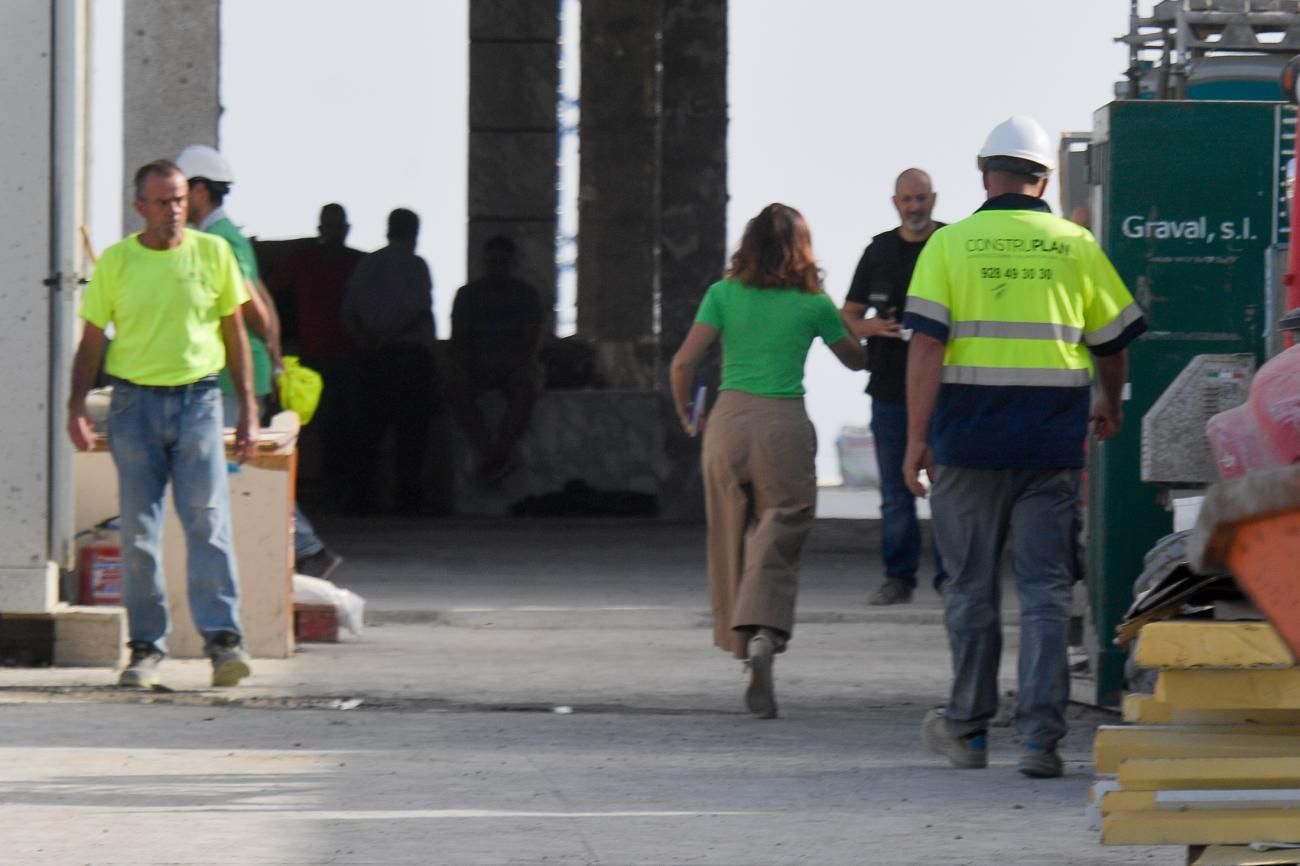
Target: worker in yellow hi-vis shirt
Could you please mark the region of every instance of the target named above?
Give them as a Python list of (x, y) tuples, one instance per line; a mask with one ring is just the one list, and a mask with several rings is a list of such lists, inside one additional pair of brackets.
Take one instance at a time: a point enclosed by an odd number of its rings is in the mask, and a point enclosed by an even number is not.
[[(1013, 117), (993, 128), (977, 159), (988, 199), (975, 214), (936, 231), (921, 253), (910, 284), (903, 327), (912, 331), (907, 373), (908, 443), (902, 472), (914, 494), (923, 495), (918, 473), (924, 469), (930, 478), (934, 537), (950, 578), (944, 590), (945, 618), (953, 659), (954, 682), (947, 706), (929, 712), (921, 728), (926, 745), (962, 768), (987, 766), (987, 729), (998, 708), (997, 676), (1001, 648), (998, 565), (1010, 536), (1007, 560), (1015, 578), (1022, 614), (1016, 720), (1024, 742), (1017, 767), (1022, 774), (1042, 778), (1060, 776), (1064, 769), (1056, 747), (1068, 730), (1064, 712), (1068, 697), (1067, 636), (1080, 482), (1089, 419), (1099, 441), (1117, 435), (1122, 423), (1121, 394), (1127, 375), (1127, 345), (1147, 328), (1142, 313), (1088, 230), (1052, 214), (1042, 198), (1055, 163), (1055, 149), (1045, 131), (1029, 117)], [(1090, 399), (1095, 368), (1099, 396)]]
[[(83, 333), (73, 362), (68, 408), (68, 435), (78, 450), (91, 450), (96, 442), (84, 401), (104, 357), (104, 370), (114, 383), (107, 425), (108, 443), (118, 475), (122, 552), (122, 588), (129, 632), (130, 661), (117, 680), (123, 687), (152, 688), (161, 684), (159, 671), (171, 622), (161, 558), (165, 491), (171, 486), (176, 513), (185, 532), (188, 598), (195, 628), (204, 638), (214, 686), (234, 686), (252, 672), (240, 625), (238, 572), (232, 539), (229, 485), (217, 373), (228, 364), (237, 397), (234, 452), (240, 463), (254, 454), (259, 426), (249, 371), (251, 360), (240, 307), (249, 299), (234, 256), (225, 240), (185, 228), (189, 184), (175, 163), (159, 159), (140, 168), (134, 176), (135, 205), (145, 228), (106, 249), (82, 300)], [(110, 324), (115, 336), (104, 354)]]

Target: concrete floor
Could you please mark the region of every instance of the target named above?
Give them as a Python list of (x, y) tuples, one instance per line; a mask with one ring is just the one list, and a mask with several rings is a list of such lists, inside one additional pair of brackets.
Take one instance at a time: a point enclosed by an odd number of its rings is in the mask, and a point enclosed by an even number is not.
[[(1102, 848), (1084, 822), (1093, 729), (1110, 716), (1076, 707), (1064, 779), (1035, 782), (1014, 772), (1015, 736), (1006, 726), (993, 730), (990, 769), (959, 772), (921, 749), (916, 730), (923, 711), (944, 700), (949, 666), (937, 595), (924, 589), (912, 605), (881, 609), (862, 604), (880, 574), (875, 521), (819, 520), (805, 557), (799, 622), (790, 652), (777, 660), (781, 719), (757, 722), (741, 711), (741, 665), (710, 646), (701, 528), (626, 521), (431, 522), (322, 520), (322, 533), (349, 559), (335, 580), (366, 597), (371, 626), (338, 644), (305, 644), (291, 660), (259, 661), (248, 686), (217, 693), (207, 689), (204, 662), (166, 661), (167, 692), (125, 692), (112, 688), (113, 672), (88, 669), (4, 670), (0, 680), (0, 864), (447, 864), (709, 864), (1061, 864), (1181, 863), (1181, 849)], [(1010, 631), (1005, 671), (1013, 674), (1014, 630)]]

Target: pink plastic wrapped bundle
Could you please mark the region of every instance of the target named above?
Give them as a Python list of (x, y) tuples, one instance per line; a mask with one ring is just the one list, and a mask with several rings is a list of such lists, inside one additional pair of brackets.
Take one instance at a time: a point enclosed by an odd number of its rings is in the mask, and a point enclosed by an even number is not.
[(1249, 401), (1264, 432), (1269, 438), (1286, 465), (1300, 461), (1300, 346), (1295, 346), (1274, 357), (1262, 367), (1252, 384)]
[(1253, 471), (1275, 467), (1285, 464), (1267, 437), (1260, 434), (1252, 406), (1248, 402), (1212, 416), (1206, 424), (1206, 435), (1213, 453), (1219, 475), (1225, 479), (1238, 477)]
[(1276, 356), (1261, 367), (1252, 382), (1248, 399), (1245, 404), (1215, 415), (1207, 422), (1206, 432), (1221, 478), (1233, 478), (1255, 471), (1288, 465), (1300, 461), (1300, 346), (1295, 346)]

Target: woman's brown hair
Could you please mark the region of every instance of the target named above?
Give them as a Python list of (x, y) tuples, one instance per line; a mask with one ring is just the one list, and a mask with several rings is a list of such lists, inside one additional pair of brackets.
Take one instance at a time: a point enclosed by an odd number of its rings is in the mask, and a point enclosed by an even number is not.
[(732, 256), (726, 275), (746, 285), (759, 288), (795, 288), (810, 294), (823, 293), (822, 275), (813, 255), (810, 231), (804, 218), (797, 210), (779, 203), (774, 203), (767, 206), (747, 224), (740, 246)]

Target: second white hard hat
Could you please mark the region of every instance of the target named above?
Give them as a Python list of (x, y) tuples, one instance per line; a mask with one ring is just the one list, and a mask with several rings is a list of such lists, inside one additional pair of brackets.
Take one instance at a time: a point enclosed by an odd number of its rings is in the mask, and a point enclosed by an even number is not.
[(1049, 172), (1056, 169), (1056, 149), (1046, 131), (1035, 120), (1026, 116), (1018, 115), (1011, 117), (995, 126), (988, 136), (978, 155), (981, 161), (996, 156), (1017, 158), (1041, 165)]
[(195, 144), (185, 148), (176, 159), (176, 164), (187, 179), (199, 177), (217, 182), (234, 183), (233, 174), (229, 164), (216, 149), (206, 145)]

